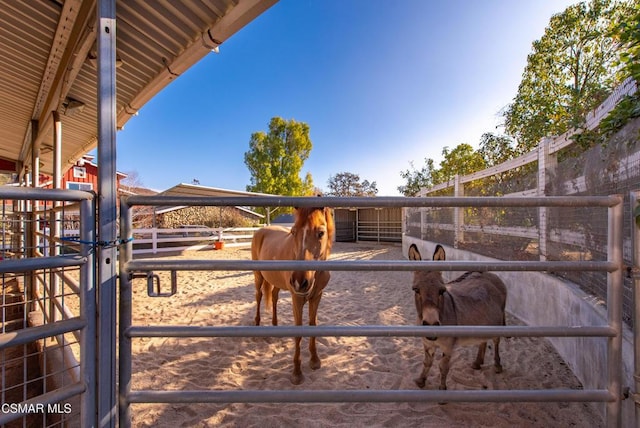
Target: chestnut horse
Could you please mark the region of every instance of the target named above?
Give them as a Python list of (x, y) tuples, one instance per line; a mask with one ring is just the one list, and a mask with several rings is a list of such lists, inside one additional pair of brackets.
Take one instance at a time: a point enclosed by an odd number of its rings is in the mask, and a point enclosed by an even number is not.
[[(251, 248), (253, 260), (326, 260), (330, 255), (335, 229), (332, 210), (328, 208), (295, 208), (295, 223), (291, 229), (275, 226), (261, 228), (254, 234)], [(313, 326), (317, 324), (317, 313), (323, 290), (329, 281), (330, 273), (326, 271), (254, 271), (256, 294), (256, 308), (255, 325), (260, 325), (260, 305), (263, 294), (265, 295), (265, 307), (272, 309), (272, 325), (277, 326), (277, 302), (280, 289), (289, 290), (292, 296), (292, 302), (295, 325), (302, 325), (304, 303), (309, 302), (309, 325)], [(294, 384), (300, 384), (303, 380), (300, 357), (300, 347), (301, 337), (295, 337), (294, 369), (290, 380)], [(322, 366), (317, 354), (315, 337), (309, 337), (310, 367), (315, 370)]]
[[(419, 325), (430, 326), (448, 325), (501, 326), (505, 325), (505, 307), (507, 295), (506, 287), (499, 277), (489, 272), (468, 272), (445, 285), (440, 271), (415, 271), (412, 287), (415, 295), (415, 303)], [(440, 390), (446, 390), (446, 379), (453, 350), (456, 345), (471, 345), (478, 344), (478, 352), (472, 368), (478, 370), (483, 363), (488, 339), (471, 337), (466, 338), (430, 336), (422, 338), (425, 353), (422, 372), (415, 382), (420, 388), (424, 388), (428, 374), (434, 358), (436, 348), (440, 348), (443, 354), (440, 364)], [(499, 351), (500, 337), (494, 337), (494, 369), (496, 373), (502, 372)], [(443, 246), (437, 245), (432, 260), (445, 260), (445, 252)], [(409, 252), (409, 258), (413, 260), (421, 260), (417, 249), (413, 245)]]

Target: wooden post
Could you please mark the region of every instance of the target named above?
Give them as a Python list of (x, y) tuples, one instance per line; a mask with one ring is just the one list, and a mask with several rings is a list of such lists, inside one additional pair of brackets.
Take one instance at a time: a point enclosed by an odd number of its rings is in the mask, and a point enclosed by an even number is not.
[[(555, 169), (557, 165), (557, 156), (550, 153), (550, 145), (553, 139), (547, 138), (543, 138), (538, 146), (538, 169), (537, 192), (537, 196), (546, 196), (547, 173)], [(549, 207), (539, 207), (539, 222), (538, 226), (539, 244), (539, 253), (540, 261), (546, 261), (548, 253), (547, 240), (549, 228), (548, 223)]]
[[(454, 207), (454, 248), (458, 248), (459, 243), (464, 241), (464, 235), (463, 231), (464, 223), (464, 207)], [(464, 196), (464, 185), (460, 177), (457, 173), (454, 178), (454, 196), (459, 197)]]

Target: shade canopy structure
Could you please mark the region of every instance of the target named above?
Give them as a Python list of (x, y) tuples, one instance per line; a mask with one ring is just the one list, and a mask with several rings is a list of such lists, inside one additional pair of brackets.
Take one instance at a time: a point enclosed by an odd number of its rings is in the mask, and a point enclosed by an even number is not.
[[(86, 153), (97, 147), (97, 106), (98, 52), (96, 40), (96, 0), (43, 0), (37, 1), (7, 0), (0, 9), (0, 51), (3, 57), (0, 72), (0, 172), (22, 175), (30, 169), (34, 150), (39, 156), (40, 173), (53, 174), (55, 170), (53, 155), (54, 111), (58, 115), (63, 134), (60, 157), (61, 168), (64, 172)], [(117, 39), (116, 48), (116, 125), (120, 129), (148, 101), (203, 57), (220, 49), (224, 42), (274, 4), (278, 0), (196, 0), (162, 1), (116, 0)]]
[[(141, 107), (193, 65), (207, 55), (220, 50), (220, 45), (274, 4), (278, 0), (5, 0), (0, 8), (0, 173), (9, 175), (23, 186), (37, 186), (41, 174), (52, 175), (55, 188), (61, 185), (61, 176), (88, 152), (97, 149), (98, 174), (95, 204), (85, 212), (81, 235), (88, 237), (83, 245), (93, 244), (93, 251), (87, 251), (80, 269), (81, 289), (91, 294), (84, 306), (91, 333), (83, 338), (86, 353), (81, 354), (85, 364), (81, 389), (65, 392), (65, 397), (82, 392), (83, 426), (115, 427), (118, 417), (116, 393), (117, 281), (116, 262), (118, 245), (115, 135)], [(119, 414), (121, 427), (131, 422), (129, 415)], [(30, 237), (36, 236), (37, 222), (29, 222)], [(24, 262), (28, 263), (37, 256), (32, 250)], [(27, 210), (37, 206), (23, 206)]]

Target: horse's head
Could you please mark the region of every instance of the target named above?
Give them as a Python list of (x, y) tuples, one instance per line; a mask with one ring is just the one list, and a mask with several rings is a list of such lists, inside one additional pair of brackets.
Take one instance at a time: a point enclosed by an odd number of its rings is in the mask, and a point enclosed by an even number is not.
[[(296, 208), (295, 213), (295, 222), (291, 232), (295, 240), (295, 256), (296, 260), (306, 260), (310, 261), (321, 260), (325, 260), (329, 257), (335, 231), (332, 209), (327, 208)], [(315, 271), (294, 271), (290, 279), (292, 288), (295, 293), (299, 295), (306, 295), (312, 291), (314, 286)]]
[[(418, 319), (418, 324), (426, 326), (438, 326), (441, 322), (440, 315), (444, 305), (444, 294), (447, 290), (443, 280), (441, 272), (435, 271), (415, 271), (412, 286)], [(445, 253), (443, 247), (438, 245), (433, 256), (433, 260), (445, 260)], [(428, 336), (427, 340), (436, 340), (437, 336)]]

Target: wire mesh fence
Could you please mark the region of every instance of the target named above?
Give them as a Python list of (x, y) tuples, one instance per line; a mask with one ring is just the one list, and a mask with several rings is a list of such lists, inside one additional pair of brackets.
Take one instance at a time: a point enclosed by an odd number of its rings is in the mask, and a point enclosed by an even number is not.
[[(59, 201), (32, 199), (12, 199), (11, 195), (20, 194), (9, 191), (10, 197), (0, 192), (0, 276), (2, 283), (0, 322), (0, 368), (1, 372), (0, 398), (3, 408), (0, 414), (0, 425), (10, 427), (33, 426), (80, 426), (81, 406), (78, 391), (84, 389), (80, 362), (88, 356), (82, 354), (82, 328), (73, 327), (87, 324), (81, 320), (80, 252), (79, 235), (80, 212), (77, 204), (66, 205)], [(68, 262), (56, 264), (57, 257), (69, 258)]]
[[(407, 208), (405, 212), (405, 233), (409, 236), (445, 244), (502, 260), (602, 261), (607, 259), (607, 242), (609, 235), (606, 209), (594, 207), (508, 207), (438, 208)], [(538, 160), (506, 170), (475, 179), (459, 177), (447, 187), (440, 186), (437, 192), (423, 192), (424, 196), (439, 196), (453, 192), (457, 196), (515, 196), (519, 195), (570, 196), (601, 196), (619, 194), (624, 195), (624, 262), (628, 267), (632, 266), (632, 248), (631, 240), (633, 223), (629, 192), (640, 189), (640, 119), (636, 119), (628, 124), (605, 144), (586, 150), (571, 144), (552, 154), (538, 154)], [(551, 273), (578, 284), (581, 289), (601, 300), (606, 300), (607, 288), (606, 274), (601, 272), (568, 272), (556, 271)], [(623, 319), (631, 327), (633, 322), (632, 277), (627, 275), (624, 286)]]

